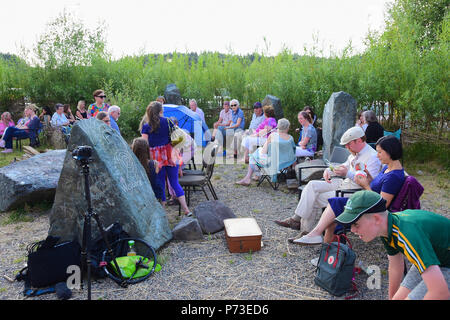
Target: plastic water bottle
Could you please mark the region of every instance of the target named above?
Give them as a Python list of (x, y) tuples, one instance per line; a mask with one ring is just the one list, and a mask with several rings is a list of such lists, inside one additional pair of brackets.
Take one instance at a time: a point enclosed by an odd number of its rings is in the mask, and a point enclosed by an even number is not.
[(136, 256), (136, 253), (134, 248), (134, 244), (135, 244), (134, 240), (129, 240), (128, 242), (129, 248), (129, 252), (128, 250), (127, 256)]
[(375, 271), (373, 269), (369, 270), (367, 265), (366, 264), (366, 263), (361, 260), (359, 260), (358, 263), (358, 267), (369, 276)]

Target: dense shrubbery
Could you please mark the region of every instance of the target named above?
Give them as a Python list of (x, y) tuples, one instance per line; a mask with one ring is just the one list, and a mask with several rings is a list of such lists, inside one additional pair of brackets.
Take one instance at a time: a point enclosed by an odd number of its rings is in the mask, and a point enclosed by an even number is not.
[[(30, 64), (18, 59), (12, 60), (8, 57), (0, 58), (0, 102), (3, 108), (14, 98), (25, 96), (39, 105), (52, 105), (56, 102), (70, 103), (74, 109), (79, 99), (84, 98), (90, 103), (94, 89), (102, 88), (106, 90), (110, 104), (118, 104), (122, 109), (120, 123), (122, 132), (129, 138), (137, 135), (137, 127), (148, 103), (163, 93), (167, 84), (175, 83), (185, 98), (197, 98), (200, 108), (218, 107), (214, 97), (226, 95), (239, 100), (243, 106), (248, 106), (270, 94), (277, 96), (281, 99), (285, 115), (296, 124), (296, 113), (306, 105), (312, 105), (320, 116), (327, 101), (333, 92), (346, 91), (357, 100), (360, 108), (375, 108), (379, 114), (389, 114), (388, 129), (404, 124), (406, 118), (414, 127), (426, 130), (437, 126), (440, 135), (449, 119), (449, 39), (450, 29), (447, 2), (442, 0), (397, 0), (390, 9), (384, 32), (379, 34), (370, 34), (367, 38), (367, 50), (362, 54), (354, 55), (351, 47), (329, 58), (320, 57), (320, 52), (306, 50), (301, 56), (285, 50), (273, 57), (256, 53), (247, 56), (227, 55), (216, 53), (153, 55), (126, 57), (113, 61), (107, 53), (102, 29), (88, 30), (81, 23), (65, 12), (49, 25), (49, 29), (39, 40), (32, 52), (32, 57), (26, 57)], [(16, 91), (10, 88), (23, 88)]]

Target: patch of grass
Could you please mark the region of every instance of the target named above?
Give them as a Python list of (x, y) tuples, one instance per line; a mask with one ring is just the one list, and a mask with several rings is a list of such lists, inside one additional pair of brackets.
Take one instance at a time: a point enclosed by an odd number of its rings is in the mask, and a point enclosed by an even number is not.
[(450, 174), (450, 157), (448, 157), (450, 149), (450, 146), (444, 143), (440, 144), (428, 141), (418, 141), (405, 146), (403, 152), (404, 163), (407, 167), (428, 172), (432, 174), (438, 173), (440, 174), (444, 171), (448, 174)]
[(31, 216), (30, 216), (24, 208), (18, 208), (9, 213), (9, 214), (3, 222), (2, 220), (2, 225), (7, 225), (22, 222), (31, 222), (35, 219)]
[[(23, 149), (22, 151), (16, 148), (15, 145), (15, 141), (13, 141), (13, 152), (11, 153), (6, 154), (0, 153), (0, 167), (3, 167), (8, 165), (12, 163), (16, 158), (16, 162), (20, 160), (24, 154)], [(40, 147), (36, 148), (35, 149), (40, 152), (44, 151), (45, 149), (52, 148), (46, 144), (42, 144)], [(22, 140), (22, 147), (25, 146), (29, 146), (29, 139), (25, 140)]]
[(23, 205), (11, 211), (5, 213), (5, 218), (2, 220), (1, 225), (6, 225), (13, 224), (21, 222), (33, 222), (35, 217), (30, 213), (37, 214), (44, 213), (51, 209), (53, 202), (51, 201), (42, 201), (37, 203), (36, 203), (31, 206), (26, 203)]

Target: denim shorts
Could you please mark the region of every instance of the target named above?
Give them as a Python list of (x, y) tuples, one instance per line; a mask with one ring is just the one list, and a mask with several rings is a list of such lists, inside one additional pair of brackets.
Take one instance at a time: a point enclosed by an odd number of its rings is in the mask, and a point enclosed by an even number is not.
[[(411, 291), (408, 296), (409, 299), (414, 300), (422, 300), (427, 292), (428, 291), (427, 287), (422, 278), (419, 272), (416, 267), (412, 265), (409, 270), (407, 274), (403, 280), (401, 286), (405, 287)], [(441, 271), (446, 281), (448, 286), (450, 287), (450, 268), (446, 268), (440, 267)]]

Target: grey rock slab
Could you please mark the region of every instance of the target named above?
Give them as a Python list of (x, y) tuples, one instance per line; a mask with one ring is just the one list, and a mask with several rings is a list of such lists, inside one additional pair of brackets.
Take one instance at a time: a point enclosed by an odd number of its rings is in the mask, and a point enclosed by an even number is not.
[(203, 240), (203, 233), (199, 223), (197, 219), (190, 217), (183, 217), (183, 219), (173, 228), (172, 232), (174, 240), (190, 241), (193, 240)]
[(342, 147), (340, 144), (340, 139), (345, 131), (354, 126), (356, 120), (357, 102), (350, 94), (340, 91), (332, 94), (325, 106), (323, 114), (322, 134), (323, 138), (323, 158), (329, 160), (333, 149), (336, 145)]
[(0, 168), (0, 210), (5, 211), (16, 207), (26, 203), (30, 204), (44, 200), (53, 200), (61, 173), (66, 153), (65, 149), (61, 150), (53, 150), (45, 153), (39, 154), (27, 159), (13, 163), (7, 166)]

